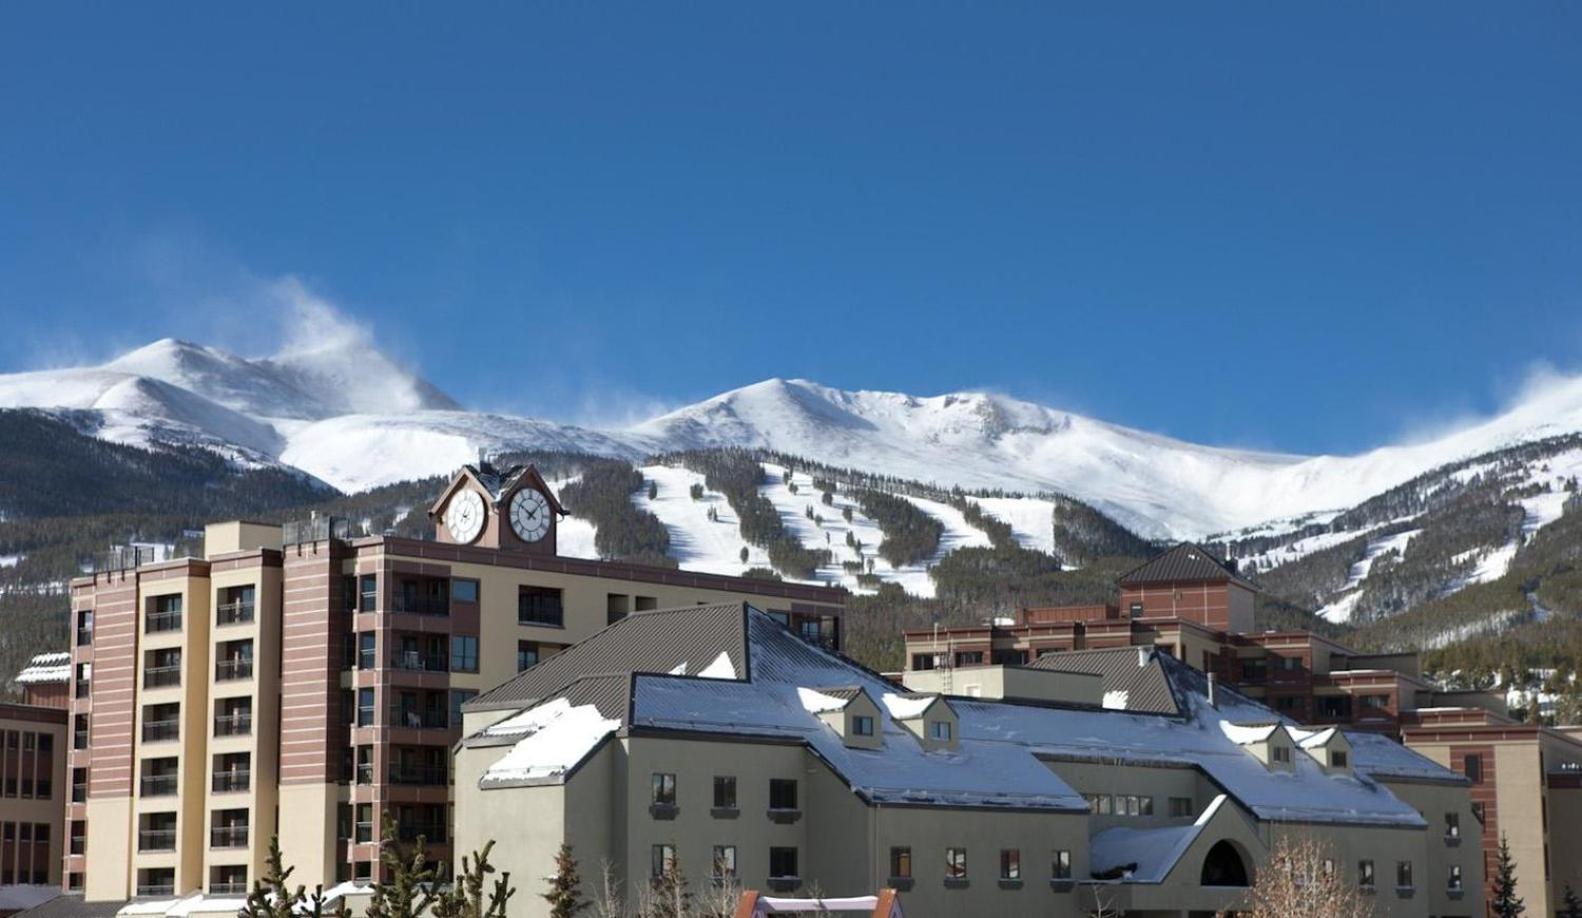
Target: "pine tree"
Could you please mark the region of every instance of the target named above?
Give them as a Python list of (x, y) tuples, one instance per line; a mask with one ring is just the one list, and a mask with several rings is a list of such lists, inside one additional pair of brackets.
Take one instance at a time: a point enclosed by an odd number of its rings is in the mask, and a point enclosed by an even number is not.
[(748, 562), (750, 554), (747, 546), (743, 546), (740, 551), (739, 555), (742, 563), (745, 564)]
[(1563, 906), (1559, 914), (1560, 918), (1582, 918), (1582, 901), (1569, 884), (1564, 885), (1563, 898)]
[(386, 812), (381, 828), (380, 863), (390, 878), (388, 882), (375, 882), (366, 918), (417, 918), (425, 913), (434, 900), (433, 888), (435, 873), (424, 852), (427, 840), (420, 835), (409, 852), (397, 840), (397, 826), (393, 816)]
[(448, 890), (439, 893), (433, 906), (433, 915), (437, 918), (505, 918), (507, 902), (517, 891), (509, 885), (509, 872), (504, 872), (494, 882), (486, 905), (484, 899), (484, 889), (488, 875), (496, 871), (488, 862), (488, 856), (494, 844), (492, 840), (470, 858), (463, 857), (461, 874)]
[(641, 911), (645, 918), (690, 918), (693, 912), (693, 896), (681, 866), (680, 857), (674, 857), (661, 876), (654, 878), (645, 896), (648, 907)]
[(657, 482), (650, 481), (647, 490), (648, 499), (652, 501), (656, 499), (658, 495), (658, 491)]
[(556, 854), (556, 874), (548, 878), (549, 890), (541, 895), (550, 905), (550, 918), (572, 918), (587, 908), (590, 903), (580, 897), (581, 881), (571, 847), (563, 843)]
[(1510, 854), (1506, 837), (1502, 832), (1498, 849), (1497, 870), (1493, 886), (1493, 898), (1490, 904), (1491, 913), (1498, 918), (1519, 918), (1525, 911), (1525, 905), (1522, 899), (1516, 896), (1516, 883), (1515, 868)]
[(343, 902), (330, 912), (324, 912), (323, 885), (318, 885), (311, 896), (307, 895), (304, 886), (299, 884), (293, 891), (287, 885), (296, 867), (285, 867), (277, 836), (271, 836), (266, 863), (266, 875), (256, 879), (243, 907), (239, 913), (239, 918), (323, 918), (353, 918)]

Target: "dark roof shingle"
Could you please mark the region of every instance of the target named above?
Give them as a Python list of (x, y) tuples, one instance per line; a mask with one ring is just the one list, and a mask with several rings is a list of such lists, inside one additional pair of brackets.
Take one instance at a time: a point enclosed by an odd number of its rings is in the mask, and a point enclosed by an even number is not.
[(1241, 577), (1227, 564), (1195, 543), (1180, 543), (1121, 576), (1118, 581), (1122, 586), (1176, 582), (1209, 582), (1232, 581), (1251, 589), (1257, 588)]
[(1102, 690), (1106, 694), (1125, 692), (1124, 710), (1145, 713), (1180, 714), (1180, 708), (1167, 676), (1152, 647), (1130, 647), (1048, 653), (1029, 664), (1031, 668), (1059, 671), (1095, 674), (1102, 677)]

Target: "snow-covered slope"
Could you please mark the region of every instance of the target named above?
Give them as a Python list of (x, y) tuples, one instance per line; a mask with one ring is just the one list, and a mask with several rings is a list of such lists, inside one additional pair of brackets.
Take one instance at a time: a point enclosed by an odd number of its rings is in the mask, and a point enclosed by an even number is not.
[[(1193, 444), (994, 394), (960, 393), (923, 398), (899, 393), (838, 390), (802, 380), (768, 379), (623, 429), (593, 429), (541, 420), (467, 412), (442, 392), (368, 346), (366, 339), (331, 338), (323, 347), (303, 346), (263, 359), (243, 358), (212, 348), (166, 338), (97, 367), (0, 375), (0, 406), (74, 410), (106, 439), (143, 445), (196, 442), (245, 461), (293, 466), (348, 491), (447, 471), (482, 449), (568, 449), (634, 458), (672, 450), (724, 446), (761, 447), (841, 466), (939, 485), (1026, 493), (1061, 492), (1085, 501), (1147, 537), (1190, 537), (1241, 529), (1267, 521), (1341, 510), (1444, 463), (1554, 434), (1582, 431), (1582, 378), (1551, 381), (1496, 417), (1422, 442), (1387, 446), (1355, 456), (1293, 456)], [(1050, 538), (1042, 506), (1002, 508), (1023, 544), (1043, 549)]]

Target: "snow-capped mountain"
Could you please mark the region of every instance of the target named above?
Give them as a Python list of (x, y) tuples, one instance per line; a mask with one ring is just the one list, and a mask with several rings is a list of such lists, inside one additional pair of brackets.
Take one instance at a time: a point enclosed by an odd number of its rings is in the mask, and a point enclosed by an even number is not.
[(837, 390), (804, 380), (767, 379), (623, 429), (596, 429), (534, 419), (468, 412), (440, 390), (359, 341), (251, 359), (167, 338), (95, 367), (0, 375), (0, 407), (33, 407), (62, 412), (105, 439), (141, 445), (200, 444), (247, 463), (292, 466), (347, 491), (450, 471), (482, 450), (561, 449), (634, 458), (674, 450), (723, 446), (760, 447), (863, 470), (949, 486), (1061, 492), (1086, 501), (1148, 537), (1187, 537), (1250, 527), (1275, 519), (1342, 510), (1445, 463), (1556, 434), (1582, 431), (1582, 378), (1551, 382), (1500, 415), (1431, 440), (1384, 447), (1355, 456), (1294, 456), (1197, 445), (994, 394), (958, 393), (924, 398), (899, 393)]

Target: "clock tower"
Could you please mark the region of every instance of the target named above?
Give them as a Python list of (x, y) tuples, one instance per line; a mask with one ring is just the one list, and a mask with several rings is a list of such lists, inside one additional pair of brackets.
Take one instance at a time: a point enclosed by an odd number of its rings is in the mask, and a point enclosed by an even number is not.
[(467, 545), (547, 556), (557, 555), (556, 541), (558, 518), (566, 513), (538, 470), (533, 465), (517, 465), (501, 470), (486, 462), (463, 466), (427, 512), (434, 521), (437, 540), (445, 543)]

